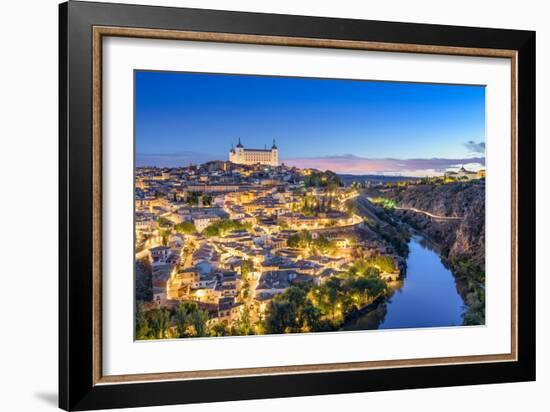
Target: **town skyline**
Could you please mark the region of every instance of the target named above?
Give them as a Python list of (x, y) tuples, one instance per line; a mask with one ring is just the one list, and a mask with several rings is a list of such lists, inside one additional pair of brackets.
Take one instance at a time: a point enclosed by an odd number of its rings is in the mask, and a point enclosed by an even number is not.
[[(270, 149), (248, 149), (240, 142), (229, 150), (230, 161), (209, 163), (180, 168), (157, 168), (135, 167), (135, 338), (141, 340), (256, 335), (484, 324), (484, 243), (468, 248), (467, 264), (453, 256), (445, 262), (437, 250), (452, 252), (455, 236), (440, 239), (442, 249), (432, 249), (419, 232), (440, 236), (445, 230), (483, 230), (483, 206), (485, 190), (485, 170), (475, 172), (464, 169), (433, 178), (350, 179), (331, 172), (286, 167), (278, 163), (278, 146), (274, 142)], [(460, 287), (451, 270), (474, 280)]]
[(270, 147), (274, 138), (280, 148), (279, 161), (289, 166), (329, 170), (342, 174), (378, 174), (418, 176), (441, 175), (447, 169), (465, 166), (474, 170), (485, 167), (485, 113), (484, 109), (485, 89), (481, 86), (442, 85), (345, 80), (185, 73), (146, 72), (137, 71), (136, 76), (136, 130), (136, 166), (179, 167), (216, 160), (226, 161), (230, 145), (240, 138), (246, 147), (258, 149)]
[[(458, 169), (462, 167), (475, 171), (485, 168), (485, 157), (479, 157), (456, 159), (433, 158), (429, 159), (398, 159), (394, 158), (380, 159), (363, 158), (350, 154), (328, 156), (321, 158), (303, 158), (297, 159), (281, 157), (280, 164), (301, 169), (316, 169), (322, 171), (332, 171), (339, 174), (348, 175), (377, 175), (418, 177), (433, 176), (442, 176), (446, 171)], [(229, 161), (227, 154), (202, 156), (196, 152), (188, 152), (184, 153), (164, 154), (154, 154), (144, 157), (136, 154), (136, 167), (176, 168), (202, 164), (215, 161)], [(265, 145), (261, 147), (251, 147), (251, 149), (265, 149), (271, 146)]]

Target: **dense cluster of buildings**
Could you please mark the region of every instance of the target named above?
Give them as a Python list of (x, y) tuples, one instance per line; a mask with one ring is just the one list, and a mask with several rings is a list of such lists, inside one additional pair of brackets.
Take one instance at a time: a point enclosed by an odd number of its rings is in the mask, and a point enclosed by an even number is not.
[(444, 175), (445, 178), (456, 180), (469, 180), (482, 179), (486, 177), (486, 173), (485, 169), (479, 169), (478, 171), (474, 171), (468, 170), (462, 166), (457, 170), (447, 170)]
[[(209, 312), (210, 323), (222, 322), (229, 324), (239, 318), (243, 308), (249, 309), (253, 319), (262, 318), (267, 302), (294, 284), (305, 283), (320, 284), (353, 264), (357, 254), (376, 254), (388, 252), (383, 244), (362, 239), (356, 232), (363, 224), (363, 219), (343, 207), (346, 201), (357, 195), (356, 189), (341, 187), (328, 193), (321, 187), (305, 187), (303, 177), (312, 171), (279, 165), (276, 143), (269, 151), (245, 149), (239, 140), (237, 147), (230, 150), (229, 161), (217, 161), (177, 168), (136, 168), (135, 197), (136, 266), (137, 276), (145, 275), (147, 269), (152, 280), (151, 307), (175, 307), (182, 301), (194, 301)], [(288, 239), (306, 231), (312, 242), (320, 238), (331, 245), (331, 249), (290, 247)], [(326, 205), (326, 196), (330, 196), (330, 208), (304, 213), (304, 198)]]

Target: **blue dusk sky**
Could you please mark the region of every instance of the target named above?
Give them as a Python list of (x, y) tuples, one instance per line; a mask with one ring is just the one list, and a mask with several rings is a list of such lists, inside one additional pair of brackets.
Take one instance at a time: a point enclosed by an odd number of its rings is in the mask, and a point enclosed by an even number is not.
[(439, 174), (448, 168), (466, 166), (475, 169), (485, 165), (485, 86), (444, 85), (391, 82), (191, 73), (135, 71), (135, 130), (137, 166), (186, 166), (212, 160), (227, 160), (230, 147), (240, 138), (246, 148), (269, 148), (276, 138), (280, 160), (288, 165), (332, 170), (339, 173), (414, 175), (418, 176)]

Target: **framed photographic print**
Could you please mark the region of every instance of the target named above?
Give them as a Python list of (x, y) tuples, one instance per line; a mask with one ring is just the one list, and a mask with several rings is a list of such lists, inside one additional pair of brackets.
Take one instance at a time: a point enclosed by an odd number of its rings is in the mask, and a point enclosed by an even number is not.
[(535, 380), (535, 32), (523, 31), (96, 3), (68, 2), (60, 7), (60, 408), (79, 410)]

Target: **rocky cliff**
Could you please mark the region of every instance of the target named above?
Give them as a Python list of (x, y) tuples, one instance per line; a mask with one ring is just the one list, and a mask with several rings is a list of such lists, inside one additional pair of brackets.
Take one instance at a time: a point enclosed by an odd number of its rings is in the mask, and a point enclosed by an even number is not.
[[(443, 257), (452, 260), (467, 258), (483, 271), (485, 270), (485, 187), (484, 182), (474, 181), (476, 182), (458, 182), (441, 185), (432, 184), (418, 185), (412, 185), (387, 189), (385, 193), (381, 194), (384, 198), (392, 199), (399, 208), (405, 208), (405, 210), (398, 209), (395, 211), (414, 227), (423, 232), (441, 246)], [(427, 212), (436, 216), (461, 218), (454, 220), (445, 220), (432, 217), (419, 211)]]

